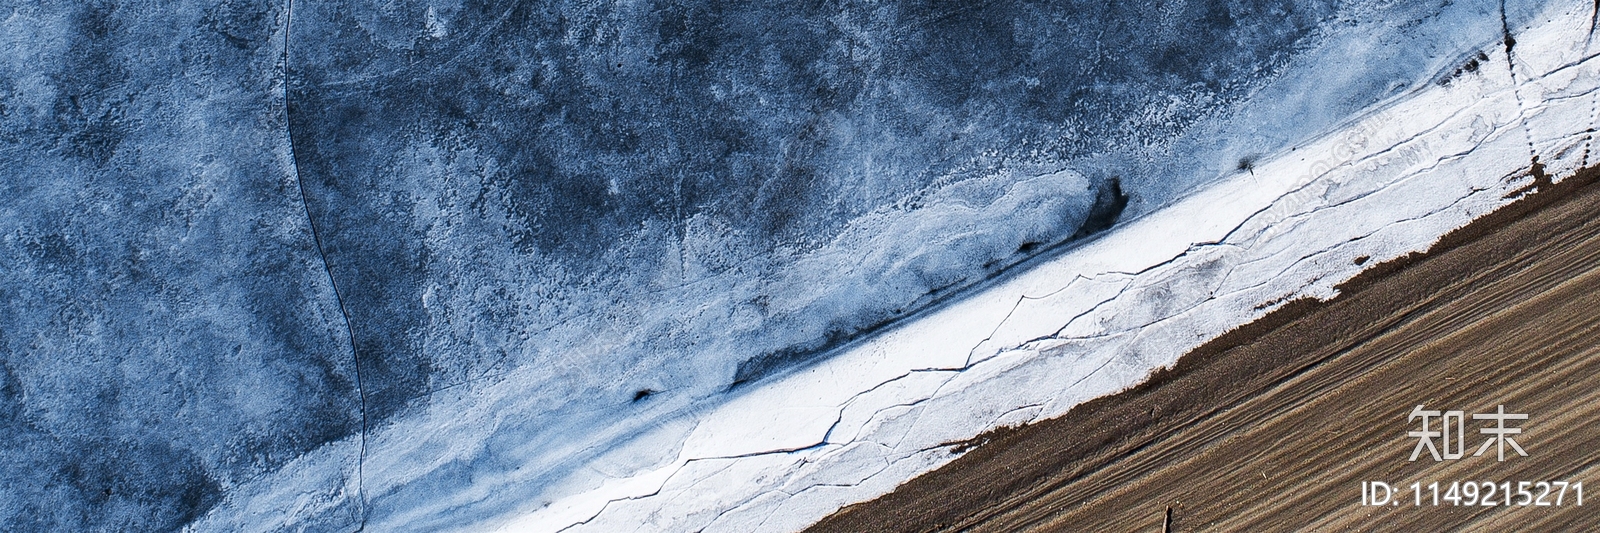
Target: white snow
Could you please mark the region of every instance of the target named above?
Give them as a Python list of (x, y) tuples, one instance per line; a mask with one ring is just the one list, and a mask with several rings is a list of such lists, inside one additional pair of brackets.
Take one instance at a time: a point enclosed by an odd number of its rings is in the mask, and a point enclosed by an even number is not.
[(850, 503), (867, 500), (955, 458), (948, 445), (994, 428), (1057, 416), (1086, 400), (1130, 387), (1192, 348), (1297, 297), (1331, 298), (1336, 285), (1372, 265), (1429, 247), (1441, 235), (1512, 200), (1505, 197), (1532, 182), (1526, 171), (1535, 154), (1557, 178), (1587, 164), (1596, 116), (1600, 63), (1590, 49), (1592, 5), (1561, 1), (1521, 29), (1510, 55), (1499, 43), (1482, 43), (1489, 60), (1475, 72), (1408, 92), (1322, 137), (1260, 160), (1253, 172), (1239, 174), (976, 294), (861, 342), (833, 357), (644, 430), (636, 441), (657, 450), (677, 450), (672, 461), (629, 460), (639, 447), (620, 448), (594, 460), (607, 482), (569, 485), (571, 494), (548, 504), (531, 501), (525, 513), (497, 526), (501, 531), (795, 531)]

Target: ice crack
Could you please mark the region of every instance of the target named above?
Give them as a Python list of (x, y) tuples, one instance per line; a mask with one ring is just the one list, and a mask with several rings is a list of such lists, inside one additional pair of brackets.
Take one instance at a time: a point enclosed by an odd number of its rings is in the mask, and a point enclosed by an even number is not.
[(293, 0), (285, 0), (283, 50), (281, 58), (283, 73), (282, 95), (283, 99), (285, 136), (289, 152), (289, 161), (294, 170), (296, 184), (316, 250), (321, 261), (341, 317), (351, 350), (356, 388), (359, 400), (360, 426), (358, 435), (357, 476), (356, 498), (358, 505), (359, 521), (357, 531), (364, 531), (367, 520), (367, 505), (364, 489), (364, 473), (369, 423), (360, 360), (350, 318), (325, 250), (316, 220), (311, 211), (309, 196), (305, 187), (293, 140), (293, 119), (290, 112), (290, 46)]

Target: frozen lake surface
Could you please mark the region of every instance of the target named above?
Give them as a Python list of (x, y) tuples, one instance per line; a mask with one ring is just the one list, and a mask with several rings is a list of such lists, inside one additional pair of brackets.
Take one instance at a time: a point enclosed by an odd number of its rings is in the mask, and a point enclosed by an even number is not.
[(1080, 3), (738, 5), (416, 2), (370, 6), (293, 3), (11, 5), (0, 29), (9, 51), (0, 65), (0, 264), (0, 363), (0, 481), (0, 521), (36, 530), (412, 530), (526, 528), (791, 530), (953, 458), (946, 443), (1046, 416), (1129, 384), (1193, 346), (1294, 296), (1321, 296), (1360, 268), (1352, 257), (1395, 258), (1503, 202), (1534, 154), (1553, 172), (1586, 163), (1595, 107), (1588, 50), (1594, 8), (1574, 2), (1456, 2), (1443, 7), (1367, 2), (1176, 3), (1162, 10)]

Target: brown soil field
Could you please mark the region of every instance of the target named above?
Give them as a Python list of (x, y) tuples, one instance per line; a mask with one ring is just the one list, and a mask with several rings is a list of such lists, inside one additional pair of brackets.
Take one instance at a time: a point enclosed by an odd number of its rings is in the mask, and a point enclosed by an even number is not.
[[(1433, 249), (1373, 267), (1340, 287), (1340, 296), (1329, 301), (1300, 300), (1213, 340), (1133, 389), (1085, 403), (1059, 418), (987, 434), (968, 444), (969, 452), (944, 467), (913, 479), (883, 497), (843, 509), (808, 529), (817, 532), (961, 531), (1600, 531), (1600, 499), (1579, 506), (1571, 489), (1560, 506), (1520, 505), (1542, 494), (1536, 484), (1507, 506), (1499, 490), (1489, 505), (1432, 504), (1431, 482), (1444, 497), (1454, 482), (1533, 483), (1544, 481), (1589, 482), (1600, 495), (1600, 184), (1600, 172), (1590, 168), (1555, 185), (1534, 165), (1535, 182), (1521, 199), (1445, 236)], [(1407, 417), (1417, 407), (1465, 412), (1465, 458), (1435, 461), (1427, 451), (1409, 462), (1422, 422)], [(1496, 446), (1474, 457), (1492, 422), (1472, 417), (1501, 407), (1529, 418), (1506, 423), (1524, 431), (1511, 437), (1528, 453), (1498, 460)], [(1363, 505), (1363, 482), (1380, 481), (1397, 488), (1393, 505)], [(1412, 483), (1423, 491), (1419, 507)]]

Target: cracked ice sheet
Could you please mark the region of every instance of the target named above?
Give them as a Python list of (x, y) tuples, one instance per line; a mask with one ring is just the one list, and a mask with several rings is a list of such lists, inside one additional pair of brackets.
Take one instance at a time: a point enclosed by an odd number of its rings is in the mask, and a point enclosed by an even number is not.
[(1081, 402), (1127, 388), (1194, 347), (1299, 296), (1330, 298), (1336, 285), (1360, 272), (1357, 257), (1368, 267), (1430, 246), (1439, 236), (1510, 201), (1505, 196), (1531, 182), (1524, 169), (1534, 154), (1559, 177), (1588, 163), (1600, 64), (1586, 48), (1592, 6), (1572, 2), (1553, 7), (1531, 27), (1516, 31), (1518, 43), (1509, 59), (1497, 42), (1484, 44), (1491, 61), (1477, 72), (1412, 92), (1327, 135), (1265, 160), (1252, 174), (1237, 175), (1020, 275), (851, 348), (829, 360), (740, 394), (734, 400), (699, 412), (675, 462), (653, 466), (544, 507), (503, 526), (505, 531), (622, 530), (795, 531), (849, 503), (870, 499), (955, 458), (947, 445), (994, 428), (1058, 416)]

